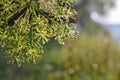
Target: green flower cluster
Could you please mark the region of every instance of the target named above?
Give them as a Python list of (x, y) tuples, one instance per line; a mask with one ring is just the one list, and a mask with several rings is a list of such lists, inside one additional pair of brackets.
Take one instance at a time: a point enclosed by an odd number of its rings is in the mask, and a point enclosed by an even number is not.
[(1, 47), (4, 51), (5, 56), (9, 59), (10, 63), (15, 63), (16, 61), (18, 65), (21, 65), (22, 62), (31, 62), (36, 63), (37, 60), (41, 59), (43, 52), (43, 45), (47, 42), (52, 38), (55, 38), (59, 43), (64, 44), (64, 43), (67, 39), (74, 38), (75, 38), (74, 34), (76, 33), (73, 28), (75, 28), (74, 24), (73, 23), (69, 23), (69, 18), (74, 19), (74, 17), (76, 14), (76, 12), (73, 7), (74, 0), (25, 0), (27, 1), (21, 0), (1, 0), (0, 5), (0, 45)]

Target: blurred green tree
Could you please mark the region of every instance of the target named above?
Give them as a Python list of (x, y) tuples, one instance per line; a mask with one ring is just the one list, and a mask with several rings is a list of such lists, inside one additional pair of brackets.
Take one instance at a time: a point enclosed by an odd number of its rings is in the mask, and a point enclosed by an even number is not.
[[(106, 36), (106, 34), (103, 30), (99, 28), (100, 31), (95, 32), (94, 31), (96, 29), (92, 28), (88, 29), (94, 32), (91, 32), (91, 34), (88, 30), (84, 31), (77, 40), (69, 40), (66, 45), (63, 46), (61, 50), (61, 51), (49, 54), (48, 58), (47, 59), (49, 63), (46, 64), (44, 68), (45, 72), (47, 72), (43, 74), (48, 76), (45, 78), (48, 80), (118, 80), (120, 79), (119, 74), (120, 76), (120, 68), (119, 64), (120, 58), (119, 60), (120, 54), (120, 48), (109, 38), (111, 37)], [(90, 27), (96, 24), (93, 23), (91, 26), (89, 25)], [(97, 25), (96, 26), (98, 29)]]

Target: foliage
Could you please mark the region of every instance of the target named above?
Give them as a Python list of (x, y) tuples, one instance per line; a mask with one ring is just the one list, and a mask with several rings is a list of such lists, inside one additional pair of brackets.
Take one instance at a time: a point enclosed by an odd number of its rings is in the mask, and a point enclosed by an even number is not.
[(8, 58), (11, 63), (13, 63), (17, 62), (19, 66), (22, 62), (28, 61), (26, 62), (30, 62), (37, 63), (35, 62), (39, 59), (41, 59), (43, 52), (43, 45), (48, 42), (51, 38), (55, 38), (59, 43), (63, 44), (67, 39), (74, 38), (75, 32), (76, 34), (74, 24), (70, 23), (69, 22), (69, 18), (75, 19), (74, 18), (75, 14), (76, 16), (76, 12), (73, 8), (74, 0), (25, 0), (27, 1), (21, 0), (1, 0), (0, 5), (0, 45), (2, 48), (6, 57)]
[[(47, 66), (49, 68), (47, 68), (48, 70), (45, 69), (45, 71), (47, 71), (48, 80), (62, 80), (60, 79), (67, 80), (80, 80), (78, 79), (87, 80), (118, 80), (120, 79), (119, 75), (120, 71), (120, 63), (119, 65), (120, 58), (119, 60), (120, 54), (120, 47), (109, 38), (104, 31), (97, 31), (99, 32), (93, 31), (95, 30), (93, 27), (93, 29), (89, 29), (89, 32), (85, 33), (87, 31), (84, 31), (78, 39), (79, 40), (69, 40), (67, 44), (64, 46), (63, 46), (61, 51), (59, 52), (61, 53), (52, 53), (50, 57), (51, 58), (53, 58), (49, 60), (48, 58), (48, 61), (50, 61), (45, 67)], [(91, 32), (95, 32), (92, 35), (90, 34), (90, 30), (92, 30)], [(54, 57), (55, 55), (57, 57)], [(52, 55), (53, 57), (51, 57)]]
[[(82, 32), (80, 36), (77, 40), (69, 40), (66, 44), (61, 46), (54, 41), (52, 41), (50, 42), (54, 44), (47, 43), (46, 46), (46, 54), (45, 54), (43, 59), (41, 60), (40, 60), (39, 64), (34, 64), (36, 65), (30, 64), (26, 64), (26, 63), (20, 68), (18, 68), (14, 66), (7, 65), (2, 68), (0, 68), (1, 74), (2, 74), (0, 78), (4, 80), (120, 80), (119, 73), (120, 75), (120, 62), (119, 64), (120, 58), (120, 47), (115, 44), (110, 38), (106, 36), (106, 34), (101, 31), (98, 31), (93, 34), (90, 33), (95, 31), (94, 27), (93, 29), (89, 29), (92, 31), (88, 33), (88, 32), (87, 28), (86, 31)], [(87, 34), (86, 32), (87, 30)], [(52, 48), (51, 46), (52, 44)]]
[(45, 79), (50, 80), (80, 80), (78, 79), (87, 80), (118, 80), (120, 79), (119, 76), (120, 68), (119, 64), (120, 58), (119, 60), (120, 54), (120, 48), (108, 37), (101, 32), (98, 32), (97, 34), (93, 36), (89, 36), (89, 34), (83, 33), (81, 35), (78, 40), (70, 40), (66, 45), (62, 47), (62, 51), (59, 52), (61, 53), (52, 53), (50, 57), (51, 58), (48, 58), (49, 63), (44, 66), (45, 70), (42, 72), (46, 72), (47, 78)]

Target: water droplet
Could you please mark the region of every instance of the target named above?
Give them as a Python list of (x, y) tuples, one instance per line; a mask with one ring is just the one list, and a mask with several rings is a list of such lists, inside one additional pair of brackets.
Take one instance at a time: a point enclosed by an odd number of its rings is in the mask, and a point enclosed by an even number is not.
[(63, 45), (66, 43), (62, 42), (58, 42)]

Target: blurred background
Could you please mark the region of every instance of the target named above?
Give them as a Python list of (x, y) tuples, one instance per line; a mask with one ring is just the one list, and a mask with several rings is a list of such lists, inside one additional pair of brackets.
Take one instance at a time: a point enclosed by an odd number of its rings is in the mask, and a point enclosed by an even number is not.
[(25, 63), (21, 65), (23, 66), (18, 68), (16, 64), (6, 64), (7, 60), (3, 55), (1, 51), (0, 54), (0, 80), (120, 80), (120, 0), (77, 0), (76, 5), (75, 3), (75, 8), (78, 12), (76, 23), (77, 28), (79, 32), (79, 35), (77, 39), (73, 40), (68, 40), (65, 45), (61, 45), (57, 42), (54, 40), (49, 41), (45, 46), (44, 50), (45, 52), (42, 59), (36, 64)]

